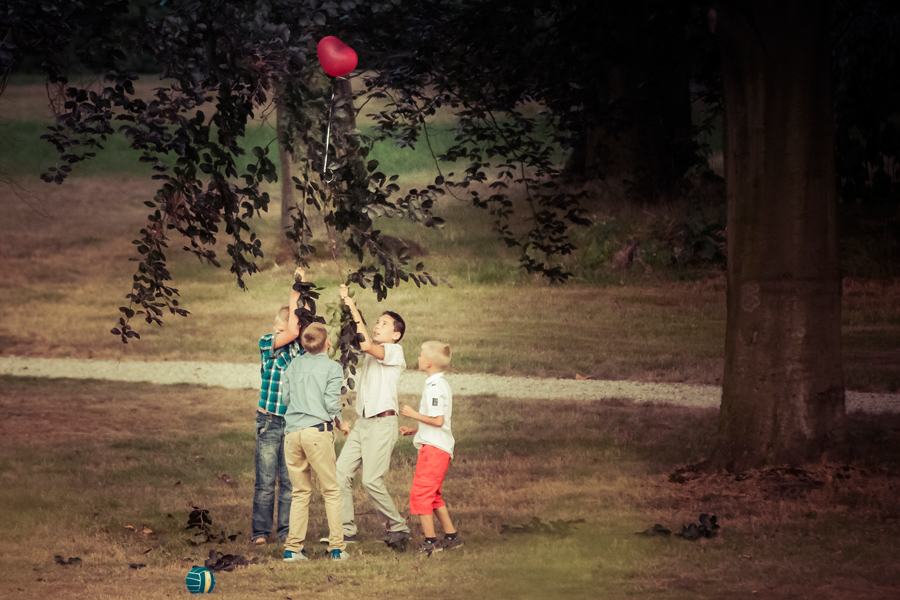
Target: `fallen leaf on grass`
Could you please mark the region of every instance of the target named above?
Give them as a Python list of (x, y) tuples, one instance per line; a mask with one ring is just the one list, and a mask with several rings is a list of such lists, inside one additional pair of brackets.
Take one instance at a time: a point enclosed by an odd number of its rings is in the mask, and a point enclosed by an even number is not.
[(223, 474), (218, 477), (218, 479), (229, 485), (233, 485), (234, 483), (233, 479), (229, 476), (227, 474)]
[(138, 563), (132, 563), (128, 566), (132, 569), (136, 569), (135, 570), (146, 567), (146, 564)]
[(61, 565), (74, 566), (82, 566), (82, 559), (79, 557), (71, 557), (67, 560), (59, 555), (55, 555), (54, 558), (56, 563)]
[(209, 511), (206, 509), (200, 509), (199, 507), (193, 506), (193, 510), (189, 515), (188, 524), (187, 529), (194, 528), (203, 528), (211, 525), (211, 520), (209, 517)]
[(228, 554), (221, 556), (214, 550), (210, 550), (209, 557), (205, 562), (204, 566), (214, 572), (222, 572), (220, 571), (230, 572), (239, 566), (246, 566), (250, 564), (256, 564), (259, 559), (255, 557), (252, 561), (248, 561), (244, 555), (234, 555)]
[(692, 523), (686, 526), (683, 525), (682, 533), (676, 535), (690, 541), (695, 541), (702, 538), (711, 538), (716, 536), (720, 527), (717, 523), (717, 516), (704, 513), (699, 515), (699, 524)]

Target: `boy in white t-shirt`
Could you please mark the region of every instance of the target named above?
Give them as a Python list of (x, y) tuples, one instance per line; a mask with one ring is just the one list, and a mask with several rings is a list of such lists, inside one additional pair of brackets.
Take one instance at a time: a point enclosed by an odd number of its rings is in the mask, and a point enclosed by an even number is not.
[[(419, 428), (399, 427), (402, 435), (415, 435), (413, 442), (419, 452), (410, 494), (410, 514), (418, 514), (425, 538), (418, 551), (429, 555), (433, 552), (452, 549), (462, 545), (441, 495), (441, 488), (452, 458), (455, 442), (451, 431), (452, 393), (443, 375), (450, 362), (451, 352), (449, 345), (441, 342), (429, 341), (423, 344), (418, 361), (418, 369), (428, 375), (418, 411), (406, 405), (401, 406), (401, 415), (417, 420), (422, 424)], [(433, 517), (435, 513), (445, 533), (444, 540), (437, 541)]]
[(402, 552), (410, 535), (406, 519), (401, 516), (383, 482), (389, 470), (392, 452), (398, 437), (398, 410), (397, 383), (406, 366), (403, 350), (399, 343), (405, 331), (405, 324), (400, 315), (387, 311), (379, 317), (370, 336), (359, 312), (345, 285), (340, 286), (340, 297), (348, 307), (362, 337), (359, 345), (364, 355), (357, 377), (355, 406), (358, 416), (337, 461), (337, 476), (341, 491), (344, 542), (356, 542), (357, 529), (353, 504), (352, 481), (357, 470), (361, 471), (361, 480), (380, 523), (386, 523), (384, 541), (391, 547)]

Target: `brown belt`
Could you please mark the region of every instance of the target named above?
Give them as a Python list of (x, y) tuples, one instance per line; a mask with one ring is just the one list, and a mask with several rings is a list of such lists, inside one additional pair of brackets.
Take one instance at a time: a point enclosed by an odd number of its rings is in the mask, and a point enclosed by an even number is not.
[(388, 410), (377, 414), (369, 418), (377, 418), (382, 417), (393, 416), (397, 414), (396, 411), (392, 410)]

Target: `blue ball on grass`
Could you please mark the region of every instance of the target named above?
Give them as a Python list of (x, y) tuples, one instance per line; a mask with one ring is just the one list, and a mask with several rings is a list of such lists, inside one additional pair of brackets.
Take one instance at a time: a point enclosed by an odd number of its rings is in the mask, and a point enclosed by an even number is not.
[(208, 593), (212, 592), (215, 585), (215, 579), (211, 570), (204, 567), (193, 567), (188, 573), (186, 577), (186, 585), (191, 594)]

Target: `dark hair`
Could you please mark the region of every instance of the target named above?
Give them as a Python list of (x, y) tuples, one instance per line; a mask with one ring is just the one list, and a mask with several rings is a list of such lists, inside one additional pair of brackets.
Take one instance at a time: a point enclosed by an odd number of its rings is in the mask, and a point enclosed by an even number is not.
[(390, 311), (386, 311), (382, 314), (388, 316), (392, 318), (394, 322), (394, 332), (399, 332), (401, 337), (397, 339), (398, 343), (402, 338), (405, 332), (405, 323), (401, 316), (394, 312)]

